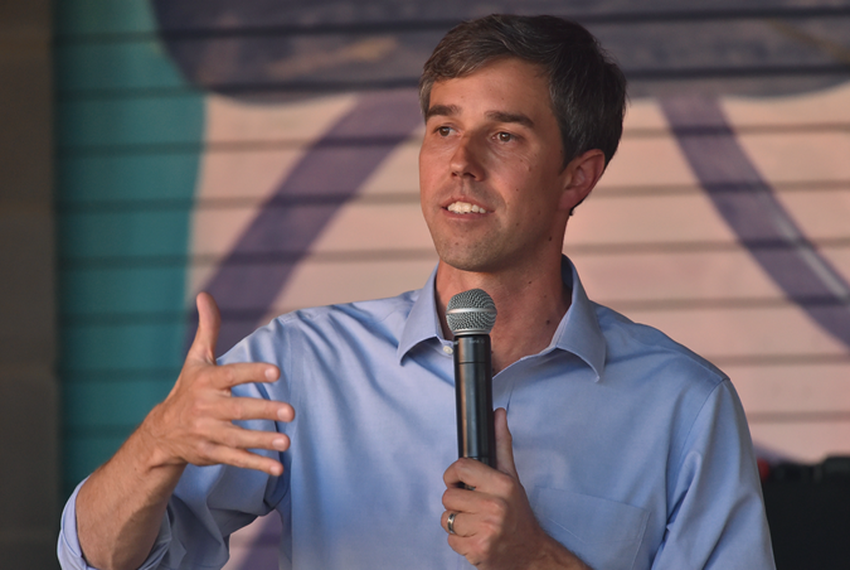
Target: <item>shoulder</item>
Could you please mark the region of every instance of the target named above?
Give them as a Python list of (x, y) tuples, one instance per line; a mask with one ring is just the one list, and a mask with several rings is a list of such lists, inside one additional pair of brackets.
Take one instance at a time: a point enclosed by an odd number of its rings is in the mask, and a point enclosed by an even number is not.
[(722, 442), (726, 454), (752, 453), (744, 411), (737, 393), (727, 374), (709, 361), (654, 327), (634, 322), (613, 310), (597, 305), (600, 326), (607, 343), (607, 355), (603, 383), (607, 383), (640, 409), (636, 414), (646, 413), (651, 421), (663, 426), (669, 440), (671, 473), (678, 474), (688, 454), (694, 452), (699, 457), (706, 457), (712, 446)]
[(267, 326), (273, 330), (302, 329), (325, 329), (338, 330), (343, 327), (362, 327), (371, 328), (383, 326), (393, 328), (403, 325), (420, 291), (410, 291), (397, 296), (379, 299), (360, 301), (302, 309), (279, 316)]
[(655, 327), (638, 323), (607, 307), (595, 303), (598, 321), (606, 344), (606, 373), (629, 371), (629, 376), (640, 382), (664, 389), (677, 391), (684, 389), (695, 390), (706, 396), (728, 379), (727, 375), (711, 362), (673, 339)]
[(256, 330), (237, 344), (223, 357), (223, 361), (252, 361), (279, 362), (282, 356), (279, 352), (287, 347), (321, 344), (328, 345), (341, 342), (362, 340), (366, 337), (392, 339), (398, 336), (420, 291), (409, 291), (394, 297), (346, 303), (301, 309), (280, 315)]

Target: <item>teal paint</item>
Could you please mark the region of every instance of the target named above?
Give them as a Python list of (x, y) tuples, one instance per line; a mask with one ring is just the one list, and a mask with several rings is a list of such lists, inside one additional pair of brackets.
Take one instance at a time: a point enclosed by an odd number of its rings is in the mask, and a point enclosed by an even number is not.
[[(107, 156), (138, 152), (167, 154), (174, 150), (171, 145), (178, 143), (197, 145), (198, 141), (196, 129), (201, 125), (202, 117), (184, 113), (197, 105), (199, 95), (185, 89), (171, 96), (150, 97), (142, 93), (130, 94), (114, 93), (112, 98), (99, 92), (86, 99), (61, 100), (57, 103), (58, 133), (57, 143), (62, 154), (70, 157), (95, 153)], [(135, 148), (130, 145), (146, 145), (146, 148)], [(69, 93), (63, 97), (72, 97)], [(77, 94), (73, 97), (85, 97)], [(196, 150), (196, 146), (189, 149)]]
[[(157, 25), (147, 0), (67, 0), (56, 2), (56, 118), (60, 333), (61, 350), (60, 375), (63, 385), (63, 437), (65, 494), (109, 457), (155, 404), (165, 397), (181, 368), (186, 333), (185, 296), (191, 210), (204, 134), (203, 95), (187, 84), (153, 35)], [(168, 91), (152, 96), (152, 89)]]
[(68, 392), (67, 404), (82, 412), (66, 423), (66, 429), (70, 432), (100, 439), (114, 431), (123, 433), (127, 426), (126, 416), (124, 409), (129, 394), (139, 401), (139, 405), (154, 406), (161, 400), (161, 394), (171, 388), (172, 380), (161, 380), (154, 372), (147, 378), (126, 378), (117, 374), (101, 376), (98, 380), (89, 376), (77, 378), (76, 374), (69, 374), (69, 382), (76, 389)]
[[(138, 150), (134, 152), (126, 151), (120, 154), (104, 151), (79, 155), (63, 152), (57, 159), (57, 174), (63, 184), (60, 208), (85, 214), (101, 211), (114, 211), (125, 206), (122, 201), (137, 201), (136, 211), (146, 208), (160, 208), (164, 205), (156, 201), (165, 201), (169, 205), (188, 210), (191, 206), (191, 196), (174, 196), (173, 187), (183, 187), (194, 183), (197, 174), (185, 168), (187, 161), (196, 161), (201, 148), (200, 142), (185, 148), (151, 153)], [(120, 193), (116, 193), (115, 188), (120, 188)]]
[(142, 318), (149, 322), (169, 320), (171, 325), (181, 323), (185, 317), (182, 307), (176, 312), (169, 312), (170, 296), (165, 301), (161, 296), (183, 286), (185, 272), (183, 258), (174, 260), (174, 267), (102, 267), (63, 269), (63, 302), (65, 306), (63, 313), (66, 321), (78, 329), (84, 323), (139, 322)]

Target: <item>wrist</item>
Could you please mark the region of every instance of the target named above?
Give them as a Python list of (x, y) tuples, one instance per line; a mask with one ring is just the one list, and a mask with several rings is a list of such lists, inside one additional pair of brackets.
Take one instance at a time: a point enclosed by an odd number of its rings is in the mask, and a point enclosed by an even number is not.
[(132, 443), (134, 453), (138, 456), (137, 468), (146, 475), (158, 472), (175, 474), (179, 478), (188, 463), (181, 457), (170, 451), (158, 422), (159, 409), (162, 404), (158, 404), (151, 412), (127, 441)]
[(529, 570), (593, 570), (573, 553), (556, 540), (544, 533), (544, 538), (538, 551), (539, 555), (535, 561), (529, 566)]

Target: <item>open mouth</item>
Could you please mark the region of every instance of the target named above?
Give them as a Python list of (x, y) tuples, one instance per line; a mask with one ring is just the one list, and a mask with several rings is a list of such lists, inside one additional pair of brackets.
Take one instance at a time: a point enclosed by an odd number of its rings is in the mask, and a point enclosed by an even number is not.
[(478, 205), (466, 202), (457, 201), (448, 205), (446, 209), (452, 213), (461, 214), (468, 214), (470, 213), (485, 214), (489, 212)]

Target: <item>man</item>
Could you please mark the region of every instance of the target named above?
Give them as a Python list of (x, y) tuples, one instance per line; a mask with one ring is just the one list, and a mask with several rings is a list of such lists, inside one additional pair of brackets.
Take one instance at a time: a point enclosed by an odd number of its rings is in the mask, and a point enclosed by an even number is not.
[[(424, 288), (395, 298), (301, 311), (280, 317), (238, 344), (216, 365), (213, 354), (220, 320), (212, 298), (198, 295), (199, 329), (175, 388), (112, 458), (83, 483), (66, 507), (58, 551), (68, 568), (218, 568), (226, 562), (228, 535), (256, 517), (277, 509), (282, 519), (281, 568), (587, 568), (769, 568), (773, 565), (754, 459), (741, 405), (725, 375), (662, 334), (588, 301), (575, 270), (560, 252), (569, 216), (596, 184), (617, 147), (624, 113), (625, 81), (583, 27), (557, 19), (493, 16), (458, 26), (445, 37), (426, 64), (419, 95), (427, 124), (420, 155), (421, 206), (441, 262)], [(450, 297), (476, 286), (489, 292), (499, 310), (492, 337), (498, 469), (456, 457), (453, 378), (450, 337), (444, 315)]]

